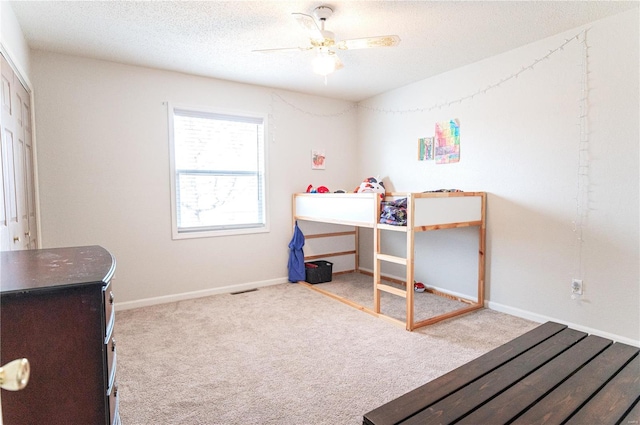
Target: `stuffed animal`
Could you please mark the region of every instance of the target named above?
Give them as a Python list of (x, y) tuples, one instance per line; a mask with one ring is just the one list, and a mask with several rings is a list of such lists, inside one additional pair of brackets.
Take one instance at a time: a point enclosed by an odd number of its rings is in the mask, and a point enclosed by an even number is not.
[(384, 194), (386, 191), (383, 182), (378, 180), (378, 178), (370, 177), (362, 182), (359, 187), (354, 190), (355, 193), (379, 193)]

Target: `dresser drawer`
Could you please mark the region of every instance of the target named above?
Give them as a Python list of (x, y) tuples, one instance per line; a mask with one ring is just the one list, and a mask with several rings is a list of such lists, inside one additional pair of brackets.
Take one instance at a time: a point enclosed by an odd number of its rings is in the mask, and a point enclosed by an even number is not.
[(115, 322), (114, 301), (114, 295), (109, 281), (103, 289), (104, 294), (104, 309), (105, 327), (104, 332), (105, 340), (105, 344), (108, 343), (108, 339), (112, 331)]
[(108, 385), (109, 389), (115, 381), (117, 362), (116, 341), (112, 331), (111, 336), (108, 341), (106, 349), (107, 361), (107, 367)]
[(104, 339), (106, 354), (106, 369), (107, 373), (106, 378), (107, 398), (109, 413), (109, 418), (107, 423), (113, 425), (120, 424), (120, 418), (118, 412), (119, 397), (118, 394), (118, 385), (116, 380), (117, 358), (117, 349), (114, 331), (115, 318), (114, 299), (114, 294), (111, 288), (111, 281), (103, 288), (104, 306), (104, 321), (105, 325), (104, 332)]
[(119, 412), (119, 404), (118, 383), (114, 382), (112, 386), (109, 389), (107, 394), (110, 414), (109, 418), (109, 422), (111, 425), (115, 425), (120, 423)]

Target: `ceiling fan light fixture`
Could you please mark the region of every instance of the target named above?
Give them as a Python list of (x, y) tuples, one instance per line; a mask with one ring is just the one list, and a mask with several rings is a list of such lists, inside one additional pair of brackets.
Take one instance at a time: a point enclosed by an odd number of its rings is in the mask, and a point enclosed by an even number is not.
[(317, 55), (312, 62), (313, 72), (317, 74), (322, 76), (326, 76), (334, 72), (337, 68), (337, 59), (336, 55), (325, 51), (320, 51)]
[(375, 36), (358, 39), (337, 40), (334, 33), (325, 29), (326, 20), (333, 15), (333, 9), (325, 4), (314, 9), (313, 16), (303, 13), (291, 13), (300, 26), (307, 34), (309, 38), (309, 45), (302, 47), (295, 47), (253, 50), (255, 52), (268, 52), (307, 51), (312, 50), (316, 52), (316, 56), (312, 60), (312, 68), (314, 73), (323, 76), (326, 84), (328, 75), (344, 67), (336, 51), (396, 46), (400, 42), (400, 38), (396, 35)]

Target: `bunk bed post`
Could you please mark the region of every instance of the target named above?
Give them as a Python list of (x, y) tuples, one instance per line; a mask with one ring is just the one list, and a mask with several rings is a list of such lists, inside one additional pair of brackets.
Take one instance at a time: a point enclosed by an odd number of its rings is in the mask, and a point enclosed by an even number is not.
[(479, 227), (479, 234), (478, 277), (478, 304), (482, 307), (484, 307), (485, 286), (485, 262), (486, 242), (486, 192), (481, 192), (481, 223)]
[(354, 241), (354, 248), (355, 252), (354, 257), (354, 266), (355, 272), (360, 272), (359, 261), (359, 227), (355, 225), (354, 230), (355, 228)]
[(291, 214), (292, 219), (292, 223), (291, 225), (292, 229), (294, 228), (296, 219), (296, 196), (294, 193), (292, 196), (292, 203), (291, 210), (292, 216)]
[(414, 194), (410, 193), (407, 197), (407, 217), (408, 215), (406, 234), (406, 330), (411, 331), (414, 329), (414, 278), (415, 280), (414, 269), (415, 264), (414, 261), (414, 243), (415, 239), (414, 234), (414, 223), (415, 209)]
[(381, 263), (379, 258), (380, 250), (380, 233), (381, 231), (378, 225), (380, 218), (380, 203), (377, 198), (378, 194), (374, 193), (373, 196), (376, 197), (374, 218), (373, 223), (373, 246), (374, 250), (373, 261), (373, 272), (374, 276), (373, 283), (374, 294), (373, 305), (373, 309), (375, 313), (380, 313), (381, 309), (380, 304), (380, 291), (379, 286), (381, 282)]

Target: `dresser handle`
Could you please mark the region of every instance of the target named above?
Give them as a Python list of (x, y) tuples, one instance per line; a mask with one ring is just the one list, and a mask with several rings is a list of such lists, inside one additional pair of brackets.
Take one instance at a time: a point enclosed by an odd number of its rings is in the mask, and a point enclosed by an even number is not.
[(110, 291), (109, 302), (111, 304), (115, 303), (114, 302), (114, 295), (112, 291)]
[(16, 237), (13, 237), (13, 242), (15, 243), (20, 241), (20, 238), (18, 236), (14, 236)]
[(16, 391), (23, 389), (28, 384), (30, 373), (30, 366), (29, 362), (26, 358), (22, 358), (11, 361), (0, 368), (0, 387), (5, 390)]
[(28, 232), (25, 232), (25, 237), (30, 237), (30, 231), (26, 231)]

